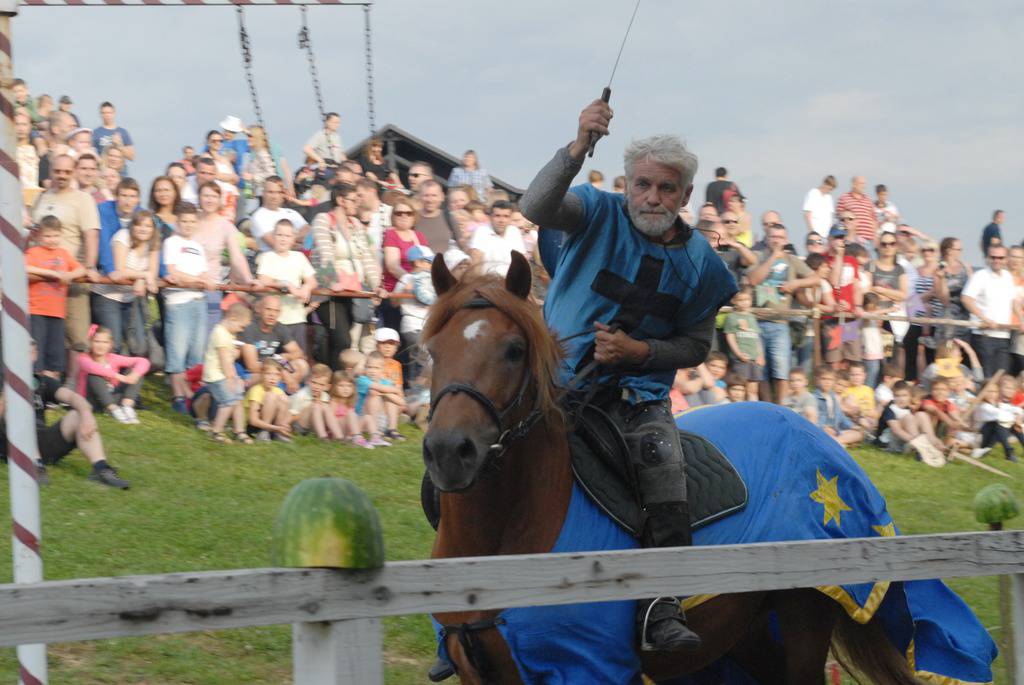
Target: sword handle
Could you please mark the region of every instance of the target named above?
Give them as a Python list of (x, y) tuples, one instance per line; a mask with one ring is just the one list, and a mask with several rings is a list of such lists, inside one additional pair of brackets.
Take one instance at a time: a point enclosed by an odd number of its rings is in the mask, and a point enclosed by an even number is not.
[[(590, 146), (588, 150), (588, 157), (593, 157), (596, 144), (601, 136), (595, 133), (591, 134)], [(605, 103), (609, 103), (611, 92), (610, 87), (604, 87), (601, 98)]]

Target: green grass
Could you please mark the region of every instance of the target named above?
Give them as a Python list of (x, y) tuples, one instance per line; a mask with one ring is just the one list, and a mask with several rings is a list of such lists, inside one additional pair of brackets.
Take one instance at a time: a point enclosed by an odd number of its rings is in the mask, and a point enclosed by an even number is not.
[[(211, 443), (167, 409), (163, 391), (153, 381), (145, 388), (144, 401), (153, 409), (142, 413), (141, 426), (120, 427), (104, 417), (99, 420), (110, 459), (133, 484), (129, 492), (113, 491), (86, 481), (90, 466), (77, 452), (51, 471), (52, 485), (42, 490), (43, 546), (46, 579), (60, 579), (269, 566), (269, 542), (273, 516), (288, 490), (302, 479), (328, 474), (351, 478), (371, 495), (382, 516), (389, 560), (428, 558), (433, 535), (419, 508), (419, 486), (422, 467), (416, 428), (407, 429), (410, 441), (389, 449), (369, 451), (328, 446), (306, 437), (291, 445), (221, 446)], [(48, 647), (51, 684), (222, 684), (290, 682), (291, 662), (290, 627), (272, 627), (61, 644)], [(853, 453), (888, 499), (890, 511), (905, 534), (977, 530), (970, 501), (979, 488), (1001, 478), (961, 463), (938, 470), (869, 448)], [(431, 660), (433, 639), (428, 620), (421, 615), (385, 619), (386, 682), (391, 684), (425, 682), (424, 671)], [(998, 599), (994, 577), (951, 581), (998, 639)], [(1024, 468), (989, 456), (989, 461), (1018, 478), (1007, 482), (1024, 502)], [(14, 649), (0, 650), (0, 682), (14, 682), (17, 673)], [(0, 582), (11, 581), (11, 553), (0, 554)], [(0, 511), (9, 511), (6, 469), (0, 480)]]

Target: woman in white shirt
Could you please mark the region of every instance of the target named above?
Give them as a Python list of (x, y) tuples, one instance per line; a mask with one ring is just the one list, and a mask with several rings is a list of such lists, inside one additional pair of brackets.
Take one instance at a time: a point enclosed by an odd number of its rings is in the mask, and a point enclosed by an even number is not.
[[(114, 269), (109, 275), (113, 281), (132, 280), (131, 285), (115, 285), (97, 284), (92, 286), (92, 314), (96, 323), (110, 329), (115, 353), (142, 356), (146, 351), (145, 329), (148, 306), (148, 296), (157, 292), (157, 277), (161, 238), (156, 229), (153, 215), (143, 209), (134, 215), (129, 228), (116, 231), (111, 240)], [(127, 347), (121, 343), (123, 339), (127, 342)]]

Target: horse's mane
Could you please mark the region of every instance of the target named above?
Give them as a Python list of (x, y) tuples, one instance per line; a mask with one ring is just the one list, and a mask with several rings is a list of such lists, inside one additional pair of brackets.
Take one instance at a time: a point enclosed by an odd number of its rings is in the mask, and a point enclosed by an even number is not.
[(538, 306), (513, 294), (506, 289), (505, 280), (493, 274), (475, 274), (469, 271), (460, 282), (438, 298), (431, 307), (422, 334), (424, 344), (440, 332), (450, 319), (474, 299), (483, 298), (508, 317), (521, 329), (527, 342), (528, 370), (532, 373), (537, 396), (538, 407), (545, 418), (561, 411), (557, 395), (558, 366), (563, 354), (562, 350), (546, 325)]

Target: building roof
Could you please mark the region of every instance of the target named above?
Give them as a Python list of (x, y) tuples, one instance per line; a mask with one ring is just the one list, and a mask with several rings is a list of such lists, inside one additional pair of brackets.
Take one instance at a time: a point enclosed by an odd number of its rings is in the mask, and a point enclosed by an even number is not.
[[(385, 142), (384, 154), (389, 166), (397, 170), (403, 183), (408, 185), (407, 173), (411, 164), (418, 161), (427, 162), (433, 167), (435, 179), (447, 189), (449, 176), (454, 168), (461, 165), (461, 157), (447, 152), (423, 140), (392, 124), (387, 124), (378, 130), (376, 136)], [(495, 187), (508, 193), (513, 200), (518, 200), (523, 194), (524, 190), (491, 174), (490, 178)], [(370, 138), (364, 138), (346, 151), (348, 157), (355, 159), (360, 157)]]

